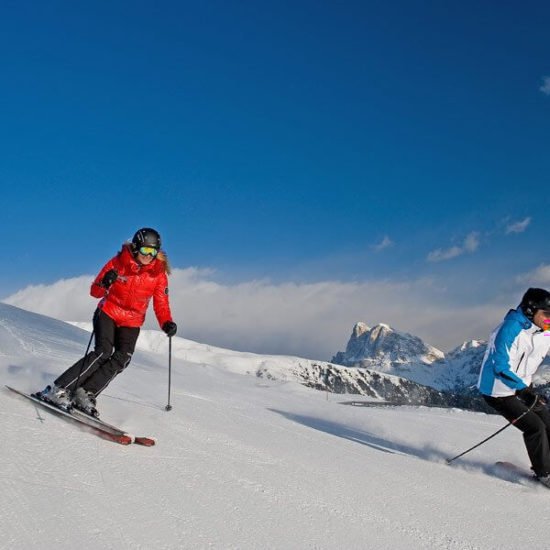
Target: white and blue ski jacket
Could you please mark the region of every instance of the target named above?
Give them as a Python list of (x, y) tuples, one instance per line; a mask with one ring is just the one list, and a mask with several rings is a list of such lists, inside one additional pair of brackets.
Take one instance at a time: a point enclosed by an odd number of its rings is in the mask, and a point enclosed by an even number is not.
[(520, 308), (509, 311), (504, 320), (494, 331), (491, 335), (482, 363), (478, 384), (479, 391), (484, 395), (495, 397), (502, 397), (514, 395), (515, 391), (530, 386), (534, 374), (544, 359), (550, 347), (550, 332), (545, 332), (529, 320)]

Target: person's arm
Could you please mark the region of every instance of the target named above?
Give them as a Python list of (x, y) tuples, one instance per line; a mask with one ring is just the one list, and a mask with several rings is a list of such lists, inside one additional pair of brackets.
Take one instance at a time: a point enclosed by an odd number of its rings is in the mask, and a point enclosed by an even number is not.
[(153, 296), (153, 307), (160, 327), (166, 332), (165, 327), (166, 323), (173, 323), (168, 294), (168, 279), (166, 274), (162, 273), (158, 278), (157, 284), (156, 284)]
[(106, 295), (108, 287), (104, 284), (104, 280), (107, 273), (111, 271), (115, 271), (114, 267), (114, 257), (103, 267), (93, 282), (90, 289), (90, 294), (95, 298), (102, 298)]

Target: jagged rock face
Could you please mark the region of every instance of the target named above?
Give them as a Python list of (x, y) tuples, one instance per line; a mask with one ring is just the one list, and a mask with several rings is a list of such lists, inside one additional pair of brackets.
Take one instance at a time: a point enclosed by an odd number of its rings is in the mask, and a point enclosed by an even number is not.
[(357, 322), (354, 327), (353, 330), (351, 339), (356, 339), (363, 335), (365, 333), (369, 331), (370, 331), (370, 329), (367, 324), (366, 324), (362, 322)]
[(385, 324), (379, 324), (371, 329), (363, 323), (357, 323), (354, 328), (345, 352), (339, 352), (337, 356), (342, 364), (350, 366), (364, 360), (370, 360), (382, 362), (408, 363), (413, 359), (429, 364), (436, 360), (444, 357), (443, 353), (435, 348), (426, 344), (419, 338), (409, 334), (396, 331)]
[(407, 378), (423, 384), (433, 381), (434, 375), (430, 368), (431, 364), (444, 358), (443, 352), (426, 344), (418, 337), (397, 331), (385, 324), (379, 324), (372, 328), (363, 323), (357, 323), (354, 327), (345, 352), (338, 352), (331, 361), (346, 366), (358, 366)]

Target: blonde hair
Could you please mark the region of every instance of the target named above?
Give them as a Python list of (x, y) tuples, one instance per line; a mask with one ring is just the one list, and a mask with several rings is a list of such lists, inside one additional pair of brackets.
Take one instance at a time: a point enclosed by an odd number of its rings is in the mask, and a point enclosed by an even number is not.
[(168, 275), (171, 274), (171, 266), (169, 262), (168, 258), (165, 252), (161, 250), (158, 254), (157, 253), (156, 259), (164, 263), (165, 263), (165, 271)]

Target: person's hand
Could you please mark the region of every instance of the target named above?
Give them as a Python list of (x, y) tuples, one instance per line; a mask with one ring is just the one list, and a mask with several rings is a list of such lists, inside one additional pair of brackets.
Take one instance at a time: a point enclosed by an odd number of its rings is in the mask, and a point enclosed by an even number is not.
[(177, 331), (177, 326), (175, 322), (171, 321), (166, 321), (162, 326), (162, 330), (166, 333), (168, 337), (171, 337), (175, 335)]
[(527, 387), (516, 391), (516, 395), (526, 406), (530, 407), (535, 404), (539, 397), (530, 387)]
[(101, 286), (107, 289), (116, 281), (118, 277), (118, 273), (113, 269), (112, 269), (105, 273), (105, 274), (102, 279), (101, 284)]

